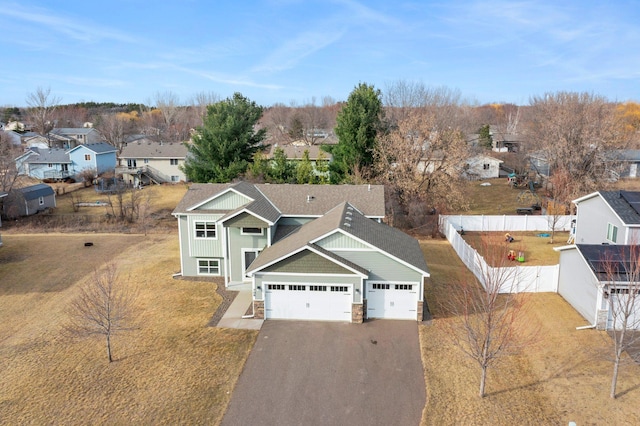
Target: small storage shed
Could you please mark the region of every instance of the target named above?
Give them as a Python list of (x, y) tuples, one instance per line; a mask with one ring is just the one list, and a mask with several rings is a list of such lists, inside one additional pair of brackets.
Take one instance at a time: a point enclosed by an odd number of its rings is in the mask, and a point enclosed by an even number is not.
[(5, 200), (4, 205), (5, 215), (8, 217), (29, 216), (48, 208), (56, 207), (55, 190), (50, 186), (42, 183), (13, 190)]

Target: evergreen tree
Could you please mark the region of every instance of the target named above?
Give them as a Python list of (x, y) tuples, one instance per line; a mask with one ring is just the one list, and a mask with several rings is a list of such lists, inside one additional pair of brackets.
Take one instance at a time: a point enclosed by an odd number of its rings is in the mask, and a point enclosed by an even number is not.
[(203, 121), (203, 126), (199, 128), (193, 138), (193, 142), (189, 147), (189, 154), (183, 168), (188, 179), (194, 182), (229, 182), (245, 172), (249, 163), (256, 152), (262, 148), (262, 143), (266, 135), (266, 129), (255, 131), (254, 126), (262, 116), (263, 108), (236, 92), (232, 97), (208, 106), (206, 115)]
[(274, 152), (268, 173), (269, 181), (275, 183), (290, 183), (294, 177), (294, 167), (288, 159), (283, 149), (281, 148), (276, 148)]
[(299, 184), (311, 184), (315, 183), (315, 175), (313, 165), (311, 162), (309, 154), (309, 150), (305, 150), (302, 157), (301, 161), (298, 162), (296, 169), (296, 182)]
[(490, 125), (486, 125), (482, 126), (479, 130), (479, 143), (483, 146), (489, 149), (493, 148), (493, 144), (492, 137), (490, 131)]
[(338, 137), (339, 143), (332, 148), (333, 161), (330, 165), (332, 183), (343, 183), (349, 175), (355, 173), (362, 173), (371, 168), (374, 160), (374, 152), (377, 134), (381, 127), (383, 116), (383, 111), (380, 90), (361, 82), (351, 93), (345, 105), (338, 114), (335, 132)]

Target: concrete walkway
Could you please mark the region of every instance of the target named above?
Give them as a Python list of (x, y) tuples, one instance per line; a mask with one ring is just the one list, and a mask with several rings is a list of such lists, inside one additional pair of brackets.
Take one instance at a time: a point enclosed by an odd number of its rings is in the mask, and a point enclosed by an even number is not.
[[(250, 318), (242, 318), (250, 307), (252, 302), (252, 291), (242, 286), (239, 290), (237, 295), (223, 316), (218, 323), (216, 327), (257, 330), (260, 330), (264, 321), (262, 320)], [(234, 291), (236, 289), (229, 285), (228, 290)]]

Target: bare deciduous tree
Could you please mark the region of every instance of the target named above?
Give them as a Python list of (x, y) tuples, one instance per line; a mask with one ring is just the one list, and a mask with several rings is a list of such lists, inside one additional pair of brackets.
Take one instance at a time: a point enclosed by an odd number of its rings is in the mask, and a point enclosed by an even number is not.
[(20, 155), (21, 150), (19, 145), (14, 145), (11, 139), (4, 131), (0, 131), (0, 192), (10, 192), (12, 189), (18, 175), (15, 159)]
[(28, 114), (36, 131), (42, 135), (47, 135), (54, 126), (52, 119), (52, 115), (60, 102), (60, 98), (51, 95), (51, 89), (49, 88), (45, 89), (39, 86), (35, 91), (27, 96), (26, 101), (28, 107)]
[(636, 345), (640, 339), (640, 311), (640, 246), (636, 244), (622, 246), (614, 246), (606, 249), (600, 261), (601, 269), (600, 281), (611, 324), (611, 343), (613, 368), (610, 389), (610, 398), (616, 398), (616, 390), (620, 367), (625, 360), (622, 355)]
[(550, 166), (550, 174), (563, 169), (573, 177), (568, 184), (572, 199), (591, 192), (605, 188), (611, 179), (619, 173), (621, 164), (612, 153), (617, 149), (625, 148), (629, 139), (629, 135), (624, 126), (614, 104), (610, 103), (603, 97), (587, 93), (557, 92), (531, 98), (531, 121), (527, 136), (533, 146)]
[(527, 308), (527, 293), (516, 294), (518, 283), (517, 269), (508, 264), (508, 256), (511, 246), (500, 238), (483, 235), (479, 252), (486, 262), (477, 262), (480, 272), (478, 281), (469, 283), (465, 281), (451, 285), (451, 295), (444, 308), (457, 317), (457, 321), (449, 323), (449, 334), (454, 344), (466, 355), (478, 365), (480, 369), (479, 397), (484, 397), (488, 370), (496, 366), (504, 357), (516, 354), (523, 348), (533, 343), (537, 332), (535, 327), (523, 324), (523, 317)]
[(112, 338), (117, 334), (135, 329), (135, 322), (137, 315), (136, 299), (137, 295), (119, 277), (115, 263), (108, 263), (102, 270), (95, 270), (91, 280), (81, 287), (78, 296), (71, 303), (67, 310), (69, 320), (63, 330), (70, 336), (85, 338), (96, 335), (105, 337), (107, 355), (109, 362), (113, 362), (112, 349)]
[(435, 129), (434, 117), (421, 110), (414, 110), (409, 112), (400, 120), (395, 128), (379, 138), (375, 154), (375, 166), (382, 183), (389, 186), (393, 193), (398, 197), (400, 206), (408, 215), (410, 205), (417, 202), (429, 209), (445, 210), (455, 208), (462, 208), (466, 206), (461, 183), (461, 174), (466, 160), (469, 154), (466, 142), (461, 132), (454, 130), (445, 130), (439, 131)]
[(95, 127), (101, 134), (107, 143), (117, 148), (120, 153), (125, 145), (126, 136), (133, 132), (133, 126), (134, 122), (137, 118), (137, 113), (133, 112), (134, 113), (109, 113), (100, 115)]

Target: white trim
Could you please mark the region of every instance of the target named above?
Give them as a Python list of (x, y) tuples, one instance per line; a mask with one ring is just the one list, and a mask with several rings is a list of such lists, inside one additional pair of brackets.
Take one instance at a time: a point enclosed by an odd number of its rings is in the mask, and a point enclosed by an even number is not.
[(248, 277), (251, 278), (253, 277), (246, 274), (247, 267), (250, 266), (245, 264), (246, 260), (245, 255), (249, 252), (256, 253), (256, 258), (258, 257), (260, 252), (262, 251), (261, 249), (253, 248), (241, 248), (241, 272), (243, 280)]
[(353, 271), (356, 274), (364, 278), (368, 278), (368, 274), (364, 274), (341, 262), (340, 262), (333, 258), (325, 255), (324, 253), (318, 251), (308, 244), (305, 245), (278, 258), (262, 266), (255, 270), (251, 271), (247, 271), (247, 276), (251, 277), (252, 276), (263, 269), (273, 265), (296, 254), (297, 254), (306, 249), (307, 249), (336, 264), (338, 264), (346, 269)]
[(225, 288), (227, 288), (229, 284), (230, 280), (230, 273), (231, 269), (230, 262), (229, 249), (227, 245), (229, 240), (228, 233), (228, 228), (222, 227), (222, 233), (223, 237), (222, 241), (222, 245), (224, 265), (225, 270), (224, 274)]
[[(277, 275), (288, 276), (303, 276), (316, 277), (320, 276), (325, 277), (349, 277), (353, 278), (358, 276), (357, 274), (337, 274), (315, 273), (305, 273), (283, 272), (261, 272), (253, 274), (254, 278), (256, 275), (265, 276)], [(359, 276), (361, 279), (366, 279), (366, 277)]]
[[(396, 261), (413, 270), (422, 274), (423, 276), (430, 277), (430, 273), (428, 271), (424, 271), (395, 256), (372, 244), (367, 242), (344, 230), (340, 228), (337, 228), (324, 235), (309, 242), (314, 244), (318, 241), (331, 235), (337, 232), (339, 232), (346, 236), (350, 237), (366, 246), (371, 247), (373, 251), (376, 251), (383, 254)], [(331, 251), (335, 251), (332, 248)], [(345, 251), (349, 251), (346, 248)]]
[[(250, 227), (241, 227), (240, 230), (240, 235), (253, 236), (264, 236), (264, 229), (266, 228)], [(245, 233), (244, 230), (245, 228), (260, 229), (260, 233)]]
[[(222, 219), (221, 217), (220, 223), (223, 223), (237, 216), (242, 213), (246, 213), (251, 215), (265, 222), (270, 226), (273, 226), (275, 223), (249, 210), (247, 210), (247, 207), (243, 207), (243, 208), (228, 216), (224, 215)], [(279, 218), (275, 220), (279, 220)]]
[[(575, 204), (577, 204), (583, 201), (585, 201), (591, 198), (593, 198), (597, 196), (600, 196), (600, 194), (597, 190), (596, 192), (591, 193), (576, 199), (571, 201)], [(608, 203), (604, 202), (608, 205)]]
[[(185, 274), (184, 273), (185, 270), (184, 265), (182, 234), (180, 223), (180, 219), (182, 215), (173, 215), (177, 218), (178, 222), (179, 241), (180, 259), (181, 273)], [(185, 222), (188, 229), (189, 226), (189, 222), (188, 217), (185, 216)], [(190, 248), (190, 245), (188, 241), (187, 244), (188, 248)]]
[(222, 191), (217, 193), (206, 199), (186, 209), (187, 213), (194, 210), (209, 202), (214, 200), (230, 191), (232, 191), (239, 195), (243, 196), (249, 200), (246, 204), (251, 201), (256, 201), (245, 194), (242, 193), (231, 187), (228, 187)]
[[(196, 275), (199, 276), (221, 276), (222, 269), (221, 266), (220, 258), (205, 258), (199, 257), (201, 258), (196, 258)], [(217, 262), (217, 265), (218, 273), (200, 273), (200, 266), (199, 261)], [(208, 267), (209, 269), (211, 268), (210, 263)]]
[[(217, 221), (213, 220), (200, 220), (194, 219), (193, 222), (193, 236), (194, 240), (218, 240), (218, 232)], [(199, 223), (204, 223), (205, 227), (204, 231), (206, 236), (207, 230), (206, 224), (210, 223), (214, 223), (214, 227), (215, 237), (209, 237), (205, 236), (203, 237), (199, 237), (197, 236), (197, 232), (196, 225)]]

